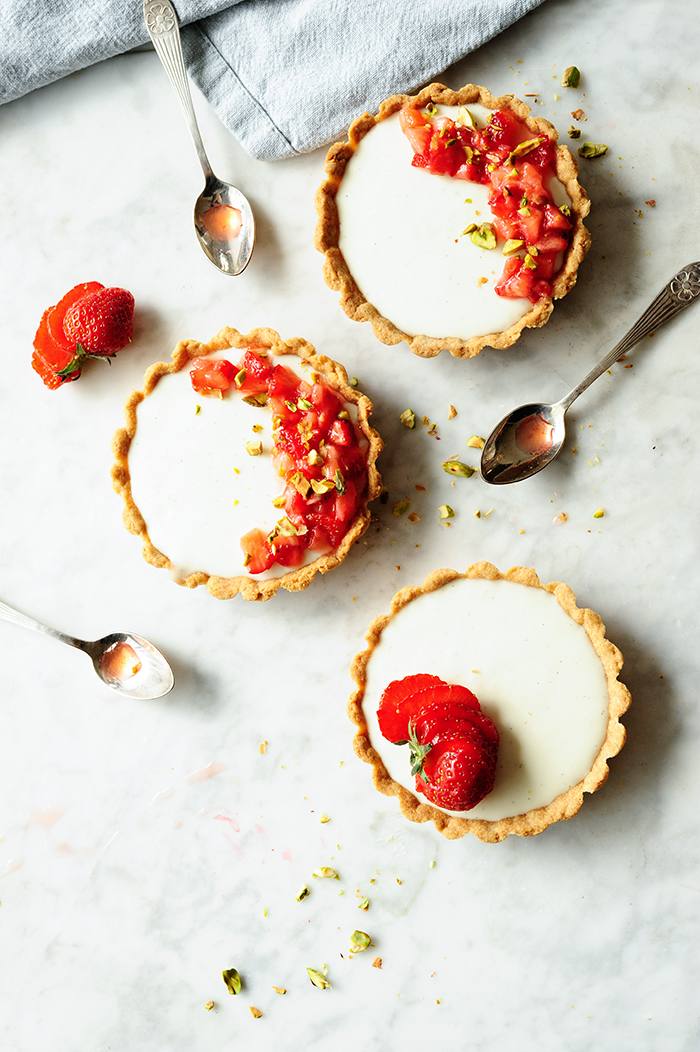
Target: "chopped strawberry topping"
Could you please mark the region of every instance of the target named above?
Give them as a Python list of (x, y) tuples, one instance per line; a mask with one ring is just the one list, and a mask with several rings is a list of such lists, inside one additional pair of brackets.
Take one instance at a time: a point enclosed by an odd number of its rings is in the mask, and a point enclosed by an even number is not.
[(555, 205), (548, 187), (554, 172), (556, 156), (554, 142), (546, 135), (527, 138), (528, 131), (509, 110), (493, 111), (485, 128), (470, 128), (445, 116), (430, 116), (407, 105), (400, 112), (400, 124), (414, 151), (413, 164), (437, 175), (445, 175), (491, 186), (488, 202), (493, 216), (492, 226), (500, 239), (522, 242), (514, 248), (520, 255), (506, 259), (504, 271), (495, 288), (496, 294), (509, 298), (527, 298), (534, 303), (551, 294), (557, 256), (568, 248), (572, 226), (566, 215)]

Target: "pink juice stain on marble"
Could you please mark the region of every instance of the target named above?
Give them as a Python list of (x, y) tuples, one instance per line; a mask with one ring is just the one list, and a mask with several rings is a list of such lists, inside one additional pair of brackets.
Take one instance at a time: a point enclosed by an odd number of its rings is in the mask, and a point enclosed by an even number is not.
[(189, 784), (194, 784), (200, 782), (205, 781), (218, 774), (228, 770), (228, 765), (222, 763), (217, 761), (212, 761), (205, 767), (188, 775), (185, 780)]
[(214, 816), (215, 821), (216, 820), (224, 821), (230, 824), (232, 828), (235, 832), (240, 832), (240, 827), (236, 821), (232, 818), (221, 814), (218, 814)]
[(10, 858), (7, 862), (4, 870), (0, 877), (4, 877), (20, 869), (24, 864), (24, 859), (16, 859)]

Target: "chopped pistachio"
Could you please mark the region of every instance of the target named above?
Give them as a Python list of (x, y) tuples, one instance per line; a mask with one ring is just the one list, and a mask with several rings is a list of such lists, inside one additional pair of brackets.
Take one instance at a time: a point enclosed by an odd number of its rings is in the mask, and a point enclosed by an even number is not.
[(242, 369), (235, 375), (234, 381), (237, 387), (241, 387), (245, 381), (246, 377), (246, 369)]
[(250, 553), (246, 553), (244, 559), (244, 566), (248, 566), (252, 560)]
[(334, 476), (334, 482), (337, 492), (341, 495), (345, 494), (346, 488), (344, 477), (340, 469), (336, 469)]
[(350, 937), (352, 951), (359, 952), (366, 950), (369, 946), (371, 941), (368, 934), (357, 930), (355, 930)]
[(497, 243), (496, 235), (493, 227), (490, 223), (484, 222), (470, 235), (472, 241), (477, 247), (488, 250), (495, 248)]
[(393, 513), (397, 518), (407, 512), (410, 504), (410, 500), (403, 500), (394, 504), (392, 509)]
[(297, 423), (297, 430), (302, 440), (305, 444), (308, 447), (313, 435), (313, 426), (312, 422), (309, 418), (305, 418)]
[(527, 205), (523, 205), (518, 210), (518, 214), (524, 217), (528, 217), (531, 215), (531, 211)]
[(284, 536), (293, 536), (302, 535), (307, 531), (305, 527), (297, 527), (286, 515), (277, 521), (275, 533)]
[(272, 498), (271, 502), (275, 508), (280, 508), (284, 507), (285, 501), (284, 495), (280, 495)]
[(211, 1011), (215, 1006), (215, 1003), (212, 999), (204, 1004), (204, 1006), (207, 1011)]
[(412, 523), (412, 524), (420, 521), (420, 516), (416, 513), (414, 512), (408, 515), (408, 521)]
[(382, 967), (382, 958), (378, 956), (373, 959), (372, 963), (372, 967), (378, 968), (381, 969)]
[(358, 905), (358, 908), (364, 911), (367, 911), (369, 907), (369, 899), (365, 897), (361, 901)]
[(568, 66), (565, 70), (562, 76), (561, 85), (565, 87), (578, 88), (580, 81), (580, 70), (575, 66)]
[[(259, 744), (259, 753), (262, 754), (266, 753), (268, 742), (265, 740)], [(268, 915), (266, 909), (264, 911), (264, 915)]]
[(322, 813), (319, 820), (322, 824), (330, 821), (330, 817), (324, 813)]
[(565, 217), (570, 217), (571, 211), (569, 204), (562, 204), (559, 209)]
[(263, 445), (261, 440), (250, 440), (246, 442), (246, 451), (251, 456), (258, 456), (262, 455), (263, 449)]
[(201, 407), (200, 405), (196, 405), (195, 408), (195, 415), (199, 415), (199, 414), (201, 411)]
[[(243, 401), (253, 407), (263, 407), (267, 405), (268, 397), (267, 392), (261, 392), (248, 396), (244, 396)], [(280, 425), (275, 425), (273, 420), (273, 427)]]
[(505, 243), (503, 249), (503, 255), (513, 254), (522, 248), (525, 242), (521, 239), (508, 239)]
[(289, 400), (285, 400), (285, 404), (287, 408), (288, 408), (290, 412), (296, 412), (297, 410), (297, 405), (293, 402)]
[(600, 143), (584, 142), (578, 149), (579, 156), (586, 158), (593, 158), (604, 155), (608, 149), (607, 145)]
[(458, 415), (457, 409), (454, 405), (450, 404), (448, 408), (448, 419), (452, 419)]
[(445, 472), (454, 476), (459, 476), (467, 478), (471, 477), (475, 472), (474, 468), (457, 460), (453, 459), (442, 463), (442, 467)]
[(572, 139), (576, 139), (580, 138), (581, 134), (581, 129), (576, 128), (572, 125), (568, 131), (568, 136)]
[(319, 450), (312, 448), (309, 452), (307, 456), (307, 460), (310, 466), (315, 466), (323, 463), (324, 459), (322, 455)]
[(331, 867), (323, 866), (313, 871), (312, 875), (314, 879), (319, 877), (339, 880), (339, 876), (335, 870)]
[(473, 222), (468, 224), (462, 232), (461, 236), (468, 235), (472, 233), (477, 230), (477, 224)]
[(544, 136), (527, 140), (520, 143), (511, 151), (508, 160), (510, 164), (513, 164), (515, 159), (524, 156), (528, 154), (541, 145), (544, 140)]
[(342, 420), (348, 420), (350, 419), (349, 414), (346, 410), (343, 410), (338, 413), (337, 418), (337, 419)]
[(242, 983), (238, 971), (234, 968), (222, 971), (222, 978), (228, 990), (231, 995), (236, 995), (240, 993), (242, 988)]
[(289, 480), (302, 497), (306, 497), (311, 487), (310, 481), (300, 472), (295, 472), (289, 479)]
[(597, 519), (600, 518), (604, 517), (604, 510), (600, 507), (595, 513), (594, 511), (593, 517)]
[(298, 408), (305, 411), (313, 410), (313, 404), (306, 399), (302, 397), (300, 397), (297, 402)]
[(287, 989), (283, 987), (280, 987), (273, 985), (272, 988), (277, 994), (284, 995), (287, 993)]
[(261, 1018), (263, 1014), (257, 1007), (250, 1005), (249, 1009), (254, 1018)]
[(264, 430), (263, 425), (259, 424), (254, 424), (252, 427), (252, 431), (255, 433), (259, 433)]
[(313, 478), (310, 482), (311, 487), (315, 493), (320, 494), (328, 493), (332, 490), (336, 489), (336, 485), (334, 479), (326, 478), (317, 480)]
[(531, 253), (527, 253), (523, 261), (523, 265), (528, 269), (533, 270), (537, 268), (537, 263), (535, 259)]
[(453, 517), (455, 513), (451, 506), (446, 504), (439, 507), (439, 515), (441, 519), (447, 519)]
[(354, 376), (349, 379), (349, 385), (353, 387), (357, 387), (359, 382), (357, 377)]
[(299, 891), (295, 897), (297, 901), (301, 901), (310, 895), (310, 889), (305, 884)]
[(457, 115), (457, 123), (473, 129), (476, 127), (472, 113), (464, 106), (460, 106)]
[(473, 448), (484, 449), (485, 442), (483, 438), (477, 435), (473, 435), (467, 440), (466, 444), (468, 447)]
[(416, 419), (415, 414), (412, 409), (409, 408), (402, 412), (399, 419), (403, 425), (409, 429), (415, 428), (416, 424)]
[(330, 987), (331, 985), (322, 972), (316, 969), (307, 967), (307, 973), (312, 984), (322, 990)]

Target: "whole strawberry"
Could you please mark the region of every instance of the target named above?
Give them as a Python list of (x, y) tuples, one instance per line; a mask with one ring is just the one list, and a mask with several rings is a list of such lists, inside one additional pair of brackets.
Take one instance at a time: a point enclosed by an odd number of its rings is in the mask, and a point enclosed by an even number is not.
[(87, 282), (74, 287), (54, 306), (45, 311), (34, 339), (32, 366), (49, 388), (56, 389), (65, 383), (79, 378), (83, 364), (87, 358), (109, 359), (131, 341), (134, 303), (132, 294), (121, 288), (105, 288), (100, 282)]

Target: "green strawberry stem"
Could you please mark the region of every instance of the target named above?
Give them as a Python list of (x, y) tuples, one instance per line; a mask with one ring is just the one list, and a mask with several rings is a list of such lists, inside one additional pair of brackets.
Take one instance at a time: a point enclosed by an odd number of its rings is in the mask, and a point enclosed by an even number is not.
[(423, 770), (423, 763), (426, 757), (431, 750), (432, 746), (428, 744), (419, 743), (412, 721), (409, 719), (408, 728), (409, 737), (408, 742), (410, 749), (411, 775), (420, 775), (424, 780), (429, 781)]
[(80, 343), (76, 343), (76, 355), (67, 365), (60, 370), (56, 370), (56, 375), (63, 379), (67, 378), (77, 371), (79, 373), (85, 361), (89, 359), (99, 359), (107, 362), (111, 365), (112, 356), (96, 352), (92, 353), (86, 352)]

